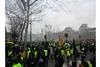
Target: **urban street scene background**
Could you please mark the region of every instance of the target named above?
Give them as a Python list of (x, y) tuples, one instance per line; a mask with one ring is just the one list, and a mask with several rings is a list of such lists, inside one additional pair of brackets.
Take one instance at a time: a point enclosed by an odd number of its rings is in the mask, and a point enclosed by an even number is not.
[(5, 0), (5, 12), (6, 16), (5, 29), (5, 59), (6, 57), (5, 62), (6, 67), (96, 67), (96, 25), (95, 27), (96, 19), (96, 9), (95, 11), (96, 5), (95, 0)]

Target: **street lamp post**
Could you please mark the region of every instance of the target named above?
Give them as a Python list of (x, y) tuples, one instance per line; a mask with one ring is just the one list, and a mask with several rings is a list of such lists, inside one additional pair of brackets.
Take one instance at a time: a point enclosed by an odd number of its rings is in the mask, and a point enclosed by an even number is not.
[(30, 46), (32, 43), (32, 23), (30, 21)]

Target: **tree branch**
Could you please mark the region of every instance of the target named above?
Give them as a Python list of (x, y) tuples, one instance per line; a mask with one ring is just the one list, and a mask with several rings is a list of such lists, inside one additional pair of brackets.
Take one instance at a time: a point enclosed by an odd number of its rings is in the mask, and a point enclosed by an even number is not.
[(26, 9), (26, 4), (25, 0), (21, 0), (21, 3), (23, 4), (25, 11)]
[(36, 2), (39, 0), (35, 0), (35, 1), (28, 5), (31, 6)]

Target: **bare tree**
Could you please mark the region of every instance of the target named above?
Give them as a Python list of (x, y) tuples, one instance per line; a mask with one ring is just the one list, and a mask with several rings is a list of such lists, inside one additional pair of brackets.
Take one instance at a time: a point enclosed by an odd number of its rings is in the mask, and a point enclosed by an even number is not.
[(14, 4), (10, 4), (10, 6), (6, 5), (6, 14), (10, 20), (11, 24), (10, 22), (11, 28), (11, 30), (12, 32), (17, 34), (17, 42), (18, 40), (22, 43), (23, 38), (22, 40), (23, 36), (22, 38), (23, 34), (24, 30), (25, 31), (24, 40), (24, 44), (28, 43), (27, 42), (27, 35), (28, 31), (29, 23), (33, 21), (41, 21), (41, 20), (40, 16), (38, 15), (39, 17), (35, 17), (33, 20), (29, 18), (34, 14), (38, 14), (41, 13), (42, 11), (42, 9), (37, 9), (39, 8), (32, 9), (37, 5), (36, 2), (39, 4), (38, 2), (41, 2), (38, 0), (13, 0), (14, 2)]
[[(46, 10), (44, 9), (49, 7), (48, 4), (44, 5), (45, 4), (41, 5), (40, 5), (42, 2), (42, 0), (11, 0), (14, 2), (10, 3), (12, 4), (6, 5), (6, 13), (10, 19), (11, 21), (10, 20), (12, 27), (13, 30), (14, 28), (14, 31), (17, 30), (16, 32), (13, 32), (17, 34), (17, 42), (18, 40), (22, 43), (23, 38), (22, 40), (23, 37), (24, 39), (24, 45), (26, 45), (27, 41), (27, 37), (29, 25), (32, 21), (38, 22), (42, 21), (41, 17), (44, 16), (40, 14), (44, 11), (42, 10)], [(35, 17), (31, 19), (30, 17), (33, 16)], [(11, 1), (9, 0), (8, 0), (6, 1)], [(22, 33), (25, 32), (25, 34)], [(23, 36), (24, 34), (24, 38)]]
[(25, 20), (26, 22), (25, 29), (24, 42), (25, 46), (27, 42), (27, 37), (28, 29), (30, 21), (30, 17), (32, 13), (32, 12), (31, 8), (30, 10), (31, 6), (34, 6), (32, 5), (38, 1), (39, 0), (34, 0), (33, 2), (30, 0), (25, 1), (27, 0), (21, 0), (22, 6), (23, 6), (23, 10), (25, 10), (25, 18), (26, 16)]
[(13, 36), (17, 36), (16, 37), (14, 40), (16, 39), (17, 41), (20, 36), (20, 34), (22, 27), (23, 23), (20, 22), (23, 22), (23, 19), (15, 14), (13, 15), (9, 13), (6, 13), (6, 14), (10, 21), (9, 25), (11, 25), (11, 31)]

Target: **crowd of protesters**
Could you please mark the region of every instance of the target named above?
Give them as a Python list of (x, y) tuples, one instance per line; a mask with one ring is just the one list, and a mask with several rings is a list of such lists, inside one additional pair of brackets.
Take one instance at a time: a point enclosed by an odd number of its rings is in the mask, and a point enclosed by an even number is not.
[[(65, 64), (66, 62), (66, 66), (65, 67), (96, 67), (96, 45), (95, 40), (84, 40), (80, 41), (76, 40), (71, 40), (73, 41), (63, 41), (65, 42), (61, 45), (60, 46), (58, 41), (54, 41), (38, 42), (37, 44), (37, 42), (30, 44), (32, 45), (28, 44), (27, 43), (26, 47), (22, 45), (17, 44), (12, 42), (6, 42), (6, 67), (50, 67), (48, 66), (49, 64), (49, 60), (54, 61), (55, 63), (54, 67), (64, 67), (64, 62)], [(86, 58), (88, 54), (91, 54), (89, 58), (90, 59), (86, 59)], [(81, 58), (79, 62), (78, 59), (78, 58)]]

